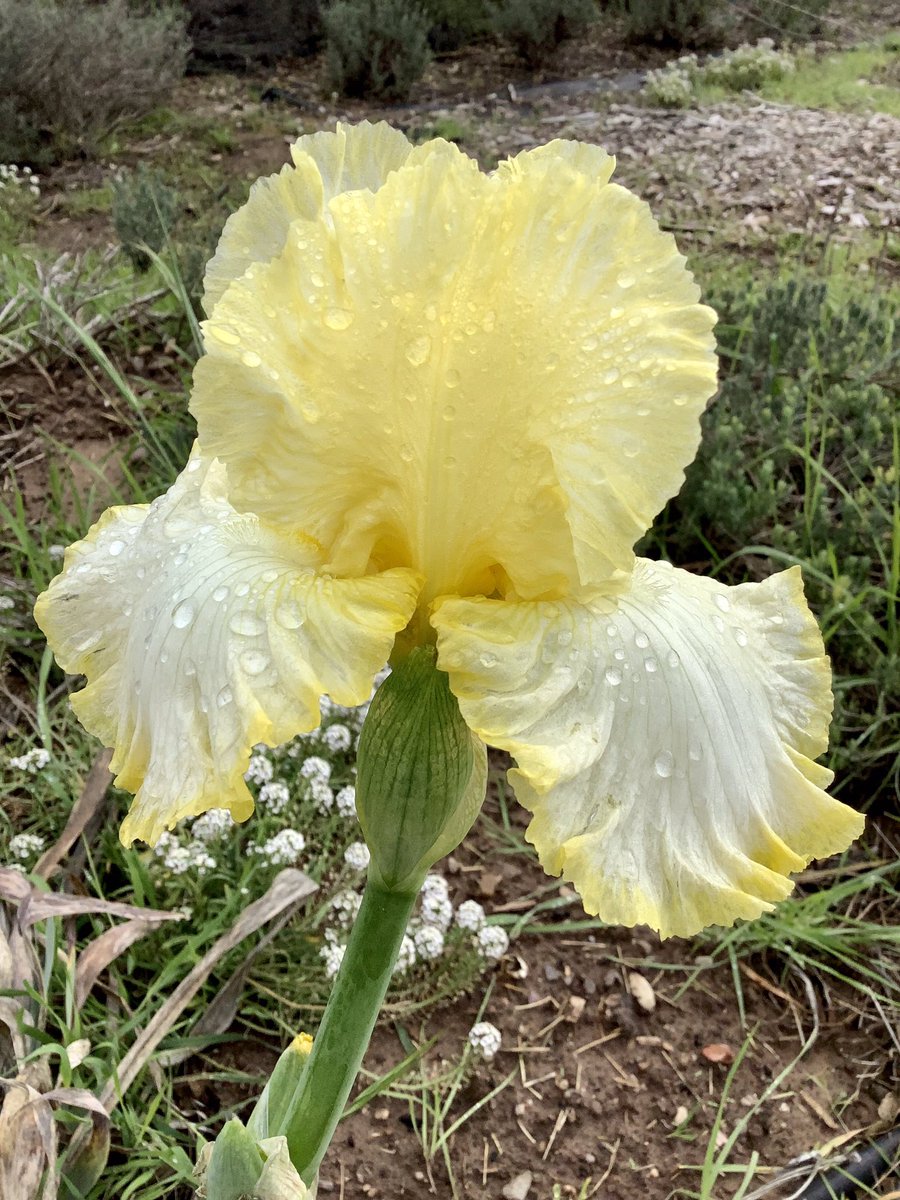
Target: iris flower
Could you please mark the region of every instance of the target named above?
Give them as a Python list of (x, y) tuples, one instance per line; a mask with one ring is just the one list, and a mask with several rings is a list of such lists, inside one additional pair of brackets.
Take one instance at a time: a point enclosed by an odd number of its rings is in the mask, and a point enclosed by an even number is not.
[(861, 817), (824, 792), (832, 773), (814, 761), (825, 750), (832, 703), (829, 665), (796, 568), (735, 588), (635, 555), (633, 547), (681, 482), (700, 440), (699, 416), (716, 386), (713, 319), (673, 242), (634, 195), (610, 181), (615, 161), (596, 146), (560, 141), (519, 154), (488, 175), (454, 146), (438, 139), (416, 147), (383, 123), (300, 137), (282, 171), (255, 184), (247, 203), (229, 219), (205, 279), (205, 353), (195, 368), (191, 407), (199, 433), (187, 468), (153, 504), (112, 508), (67, 553), (63, 571), (38, 600), (36, 616), (63, 668), (88, 680), (72, 702), (83, 724), (113, 749), (117, 784), (136, 793), (120, 836), (152, 843), (179, 820), (221, 806), (243, 822), (254, 806), (243, 776), (255, 743), (277, 744), (319, 725), (321, 695), (348, 706), (366, 701), (377, 669), (418, 645), (432, 644), (471, 732), (515, 757), (512, 787), (533, 816), (527, 834), (546, 869), (574, 883), (590, 914), (675, 935), (758, 915), (791, 891), (790, 873), (845, 846), (861, 831)]

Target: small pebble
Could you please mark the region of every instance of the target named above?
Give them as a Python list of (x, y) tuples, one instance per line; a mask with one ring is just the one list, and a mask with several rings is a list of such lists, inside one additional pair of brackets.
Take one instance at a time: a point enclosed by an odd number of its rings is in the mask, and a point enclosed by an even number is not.
[(516, 1176), (503, 1188), (501, 1193), (505, 1200), (525, 1200), (531, 1188), (533, 1177), (531, 1171), (525, 1171)]

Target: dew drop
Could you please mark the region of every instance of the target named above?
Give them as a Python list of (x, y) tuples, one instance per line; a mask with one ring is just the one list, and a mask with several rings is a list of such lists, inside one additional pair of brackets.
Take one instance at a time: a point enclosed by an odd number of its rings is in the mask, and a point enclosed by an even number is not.
[(321, 415), (318, 407), (311, 403), (307, 402), (301, 405), (301, 413), (304, 419), (310, 424), (316, 424), (319, 420)]
[(611, 368), (605, 372), (601, 378), (601, 382), (607, 385), (610, 385), (616, 382), (619, 378), (620, 374), (619, 370), (615, 368)]
[(249, 637), (256, 636), (264, 632), (266, 627), (264, 621), (254, 614), (249, 612), (239, 612), (232, 615), (229, 621), (229, 628), (236, 634)]
[(614, 657), (617, 661), (624, 662), (626, 657), (625, 651), (621, 648), (617, 648), (614, 652)]
[(619, 318), (623, 315), (624, 311), (623, 307), (616, 306), (612, 306), (609, 311), (609, 315), (611, 319), (615, 320)]
[(610, 667), (605, 670), (605, 677), (608, 684), (615, 687), (621, 684), (622, 678), (621, 672), (618, 669)]
[(222, 602), (229, 594), (228, 586), (220, 585), (213, 591), (212, 596), (213, 600), (218, 603)]
[(617, 286), (622, 289), (627, 289), (633, 286), (636, 281), (633, 275), (626, 273), (621, 273), (617, 278)]
[(606, 628), (606, 634), (608, 638), (612, 638), (617, 636), (618, 632), (618, 627), (614, 624), (609, 624)]
[(293, 630), (301, 627), (304, 622), (304, 617), (297, 605), (293, 601), (288, 601), (277, 608), (275, 612), (275, 620), (284, 628)]
[(406, 357), (408, 361), (412, 366), (417, 367), (424, 365), (428, 360), (431, 350), (431, 337), (424, 335), (415, 339), (409, 343), (406, 349)]
[(413, 461), (414, 457), (412, 450), (406, 443), (400, 447), (399, 456), (403, 462), (410, 463)]
[(324, 286), (325, 280), (318, 272), (311, 272), (310, 277), (310, 281), (314, 287), (320, 288)]
[(108, 552), (111, 556), (116, 557), (122, 553), (125, 548), (125, 542), (117, 539), (111, 542), (108, 547)]
[(346, 309), (335, 307), (327, 309), (323, 317), (323, 322), (330, 329), (336, 331), (342, 331), (347, 329), (353, 323), (353, 314)]
[(237, 346), (240, 342), (239, 336), (232, 330), (226, 326), (218, 325), (213, 325), (209, 330), (210, 334), (223, 345), (232, 346)]
[(270, 660), (266, 654), (256, 650), (249, 650), (240, 655), (240, 664), (248, 675), (255, 676), (260, 674), (267, 669)]
[(250, 590), (250, 585), (245, 580), (236, 585), (235, 590), (236, 596), (241, 597), (246, 596)]
[(741, 628), (736, 628), (734, 631), (734, 637), (736, 642), (739, 646), (744, 647), (748, 644), (748, 634)]
[(642, 632), (638, 632), (635, 636), (634, 640), (637, 647), (641, 649), (646, 649), (649, 645), (649, 638)]
[(702, 749), (698, 744), (694, 744), (689, 747), (689, 757), (692, 761), (697, 762), (701, 760), (702, 756)]
[(190, 678), (196, 675), (197, 671), (195, 663), (191, 660), (187, 659), (184, 664), (183, 671), (185, 676)]
[(176, 628), (183, 629), (189, 626), (193, 621), (195, 617), (195, 609), (193, 604), (190, 600), (185, 600), (176, 607), (172, 614), (172, 623)]
[(275, 568), (270, 568), (263, 572), (260, 578), (264, 584), (269, 584), (275, 581), (278, 577), (279, 572)]
[(443, 463), (444, 468), (451, 469), (457, 465), (457, 460), (455, 456), (449, 454), (444, 456)]
[(227, 685), (218, 692), (216, 699), (216, 705), (220, 708), (224, 708), (232, 702), (233, 698), (233, 693), (231, 688)]
[(590, 353), (597, 349), (599, 343), (597, 337), (593, 336), (586, 337), (582, 344), (582, 348), (586, 353)]
[(674, 756), (668, 751), (662, 751), (656, 757), (654, 763), (654, 768), (658, 776), (662, 778), (667, 778), (672, 775), (674, 768)]
[(722, 594), (716, 594), (714, 598), (714, 602), (721, 612), (725, 612), (729, 611), (731, 606), (729, 600)]
[(434, 304), (430, 304), (425, 307), (424, 314), (428, 321), (435, 321), (437, 318), (437, 310)]
[(669, 651), (667, 655), (667, 665), (671, 668), (677, 668), (680, 664), (680, 656), (674, 651)]
[(169, 659), (169, 653), (166, 649), (162, 649), (159, 655), (159, 660), (161, 664), (166, 664)]
[[(453, 368), (447, 370), (445, 377), (445, 384), (450, 389), (456, 388), (460, 381), (460, 375), (459, 371)], [(452, 407), (450, 405), (445, 411), (445, 418), (450, 419), (447, 415), (448, 410)]]
[(497, 665), (498, 660), (495, 654), (488, 652), (484, 652), (479, 656), (479, 660), (482, 666), (487, 669), (490, 669)]
[(653, 656), (645, 658), (644, 663), (645, 670), (649, 673), (654, 673), (658, 671), (658, 662)]
[(253, 351), (247, 350), (241, 356), (241, 362), (249, 368), (255, 368), (260, 366), (262, 361), (259, 355)]

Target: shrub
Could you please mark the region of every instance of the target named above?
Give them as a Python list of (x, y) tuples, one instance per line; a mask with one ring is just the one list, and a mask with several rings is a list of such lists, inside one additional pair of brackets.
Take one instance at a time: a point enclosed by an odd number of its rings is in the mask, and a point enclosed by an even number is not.
[(176, 192), (164, 182), (164, 178), (157, 172), (142, 167), (114, 184), (112, 212), (113, 224), (125, 252), (137, 270), (146, 271), (152, 262), (145, 248), (158, 253), (167, 242), (175, 224), (179, 209), (179, 199)]
[(386, 100), (404, 100), (427, 66), (430, 56), (427, 37), (430, 21), (425, 11), (400, 0), (335, 0), (322, 14), (326, 33), (328, 73), (332, 86), (344, 95), (352, 97), (368, 96)]
[(320, 0), (268, 0), (267, 4), (250, 0), (185, 0), (189, 14), (188, 33), (191, 43), (191, 69), (200, 70), (210, 67), (243, 70), (258, 62), (271, 64), (280, 56), (309, 54), (317, 49), (323, 37)]
[(486, 0), (425, 0), (425, 9), (430, 22), (428, 37), (431, 47), (438, 53), (455, 50), (489, 32), (490, 26)]
[(704, 440), (679, 497), (660, 528), (667, 555), (682, 563), (712, 556), (727, 560), (721, 577), (735, 583), (761, 570), (763, 574), (794, 562), (802, 564), (807, 595), (822, 624), (835, 673), (835, 764), (860, 801), (887, 789), (900, 749), (900, 716), (895, 699), (900, 693), (900, 633), (896, 621), (900, 549), (898, 416), (891, 388), (896, 382), (895, 306), (890, 295), (876, 294), (834, 304), (823, 281), (802, 279), (775, 280), (756, 289), (725, 290), (711, 299), (722, 319), (718, 330), (724, 374), (720, 394), (703, 418)]
[(750, 0), (742, 14), (744, 27), (748, 28), (753, 34), (773, 37), (780, 41), (806, 38), (821, 33), (825, 23), (823, 19), (831, 5), (831, 0), (802, 0), (802, 4), (778, 0), (774, 3), (769, 0)]
[(651, 102), (667, 107), (687, 107), (696, 98), (695, 88), (698, 84), (719, 87), (729, 91), (756, 90), (769, 81), (779, 79), (795, 70), (795, 61), (789, 53), (776, 50), (771, 39), (762, 39), (755, 45), (743, 44), (716, 57), (708, 59), (701, 65), (693, 54), (671, 61), (663, 68), (647, 72), (643, 92)]
[(162, 7), (142, 15), (135, 14), (124, 0), (95, 5), (78, 0), (0, 0), (0, 161), (43, 163), (80, 149), (89, 151), (120, 117), (146, 112), (161, 100), (184, 71), (187, 47), (183, 17), (172, 8)]
[(502, 37), (511, 42), (517, 53), (532, 67), (541, 65), (564, 39), (581, 31), (594, 21), (597, 15), (594, 0), (498, 0), (490, 4), (489, 11), (492, 28)]
[(719, 0), (621, 0), (620, 6), (626, 25), (627, 36), (633, 40), (674, 46), (678, 48), (710, 44), (720, 40), (722, 15)]

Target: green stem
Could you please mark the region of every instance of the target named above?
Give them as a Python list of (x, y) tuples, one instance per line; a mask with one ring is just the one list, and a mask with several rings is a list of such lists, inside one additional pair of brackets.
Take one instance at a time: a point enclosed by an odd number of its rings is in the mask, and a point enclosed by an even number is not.
[(340, 1118), (366, 1051), (418, 892), (392, 892), (370, 879), (366, 884), (363, 899), (320, 1026), (284, 1126), (291, 1159), (307, 1185), (311, 1185)]

